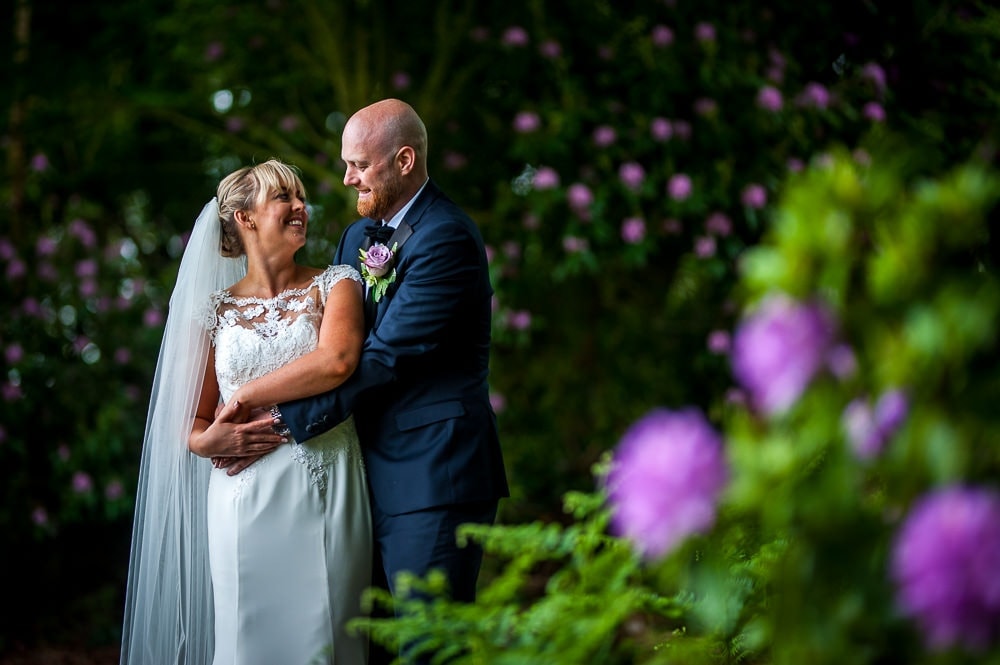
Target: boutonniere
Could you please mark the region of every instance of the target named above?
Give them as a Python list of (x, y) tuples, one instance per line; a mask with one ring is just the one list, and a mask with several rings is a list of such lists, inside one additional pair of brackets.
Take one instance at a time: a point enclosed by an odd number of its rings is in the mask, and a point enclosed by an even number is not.
[(367, 251), (359, 248), (359, 256), (361, 263), (361, 274), (368, 286), (372, 291), (373, 300), (376, 304), (384, 295), (389, 285), (396, 280), (396, 271), (394, 267), (396, 251), (398, 244), (394, 243), (391, 249), (385, 245), (380, 243), (372, 245)]

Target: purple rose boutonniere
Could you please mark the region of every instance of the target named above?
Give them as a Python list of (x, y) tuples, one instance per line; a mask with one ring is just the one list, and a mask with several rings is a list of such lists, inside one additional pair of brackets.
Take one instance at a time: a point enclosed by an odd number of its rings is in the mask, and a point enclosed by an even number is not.
[(391, 249), (383, 244), (373, 244), (368, 250), (360, 249), (359, 256), (361, 263), (361, 274), (368, 286), (372, 291), (373, 301), (377, 303), (384, 295), (389, 285), (396, 280), (396, 271), (394, 267), (397, 246), (395, 242)]

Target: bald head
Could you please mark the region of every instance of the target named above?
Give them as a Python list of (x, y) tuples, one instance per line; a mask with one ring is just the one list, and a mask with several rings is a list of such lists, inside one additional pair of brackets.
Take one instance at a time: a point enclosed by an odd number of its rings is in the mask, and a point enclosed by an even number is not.
[(390, 154), (405, 146), (412, 147), (415, 156), (414, 175), (422, 180), (426, 178), (427, 146), (428, 142), (426, 128), (416, 111), (409, 104), (398, 99), (391, 98), (376, 102), (359, 110), (349, 118), (344, 129), (344, 140), (368, 145), (373, 153)]

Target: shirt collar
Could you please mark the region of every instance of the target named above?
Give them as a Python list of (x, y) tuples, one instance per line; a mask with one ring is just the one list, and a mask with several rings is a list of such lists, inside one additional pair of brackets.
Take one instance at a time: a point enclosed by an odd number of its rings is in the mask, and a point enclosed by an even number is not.
[(430, 178), (426, 179), (417, 192), (391, 219), (386, 220), (387, 225), (397, 229), (407, 212), (412, 206), (416, 199), (424, 189), (429, 181)]

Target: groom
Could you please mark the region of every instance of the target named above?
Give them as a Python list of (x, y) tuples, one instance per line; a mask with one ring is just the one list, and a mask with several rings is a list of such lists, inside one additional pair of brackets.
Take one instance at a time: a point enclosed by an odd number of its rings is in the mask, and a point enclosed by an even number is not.
[(494, 414), (489, 401), (487, 384), (492, 293), (483, 241), (475, 223), (428, 178), (426, 128), (414, 109), (398, 99), (385, 99), (357, 111), (344, 126), (341, 157), (346, 164), (344, 183), (358, 192), (357, 210), (363, 217), (344, 231), (332, 263), (356, 265), (366, 280), (366, 324), (369, 329), (358, 368), (350, 380), (331, 393), (279, 405), (280, 415), (300, 443), (333, 427), (353, 411), (364, 454), (371, 492), (376, 553), (380, 555), (389, 588), (395, 593), (395, 576), (403, 570), (422, 576), (433, 569), (444, 570), (449, 580), (452, 599), (473, 602), (482, 553), (478, 547), (458, 547), (454, 530), (462, 523), (493, 523), (500, 497), (509, 496)]

